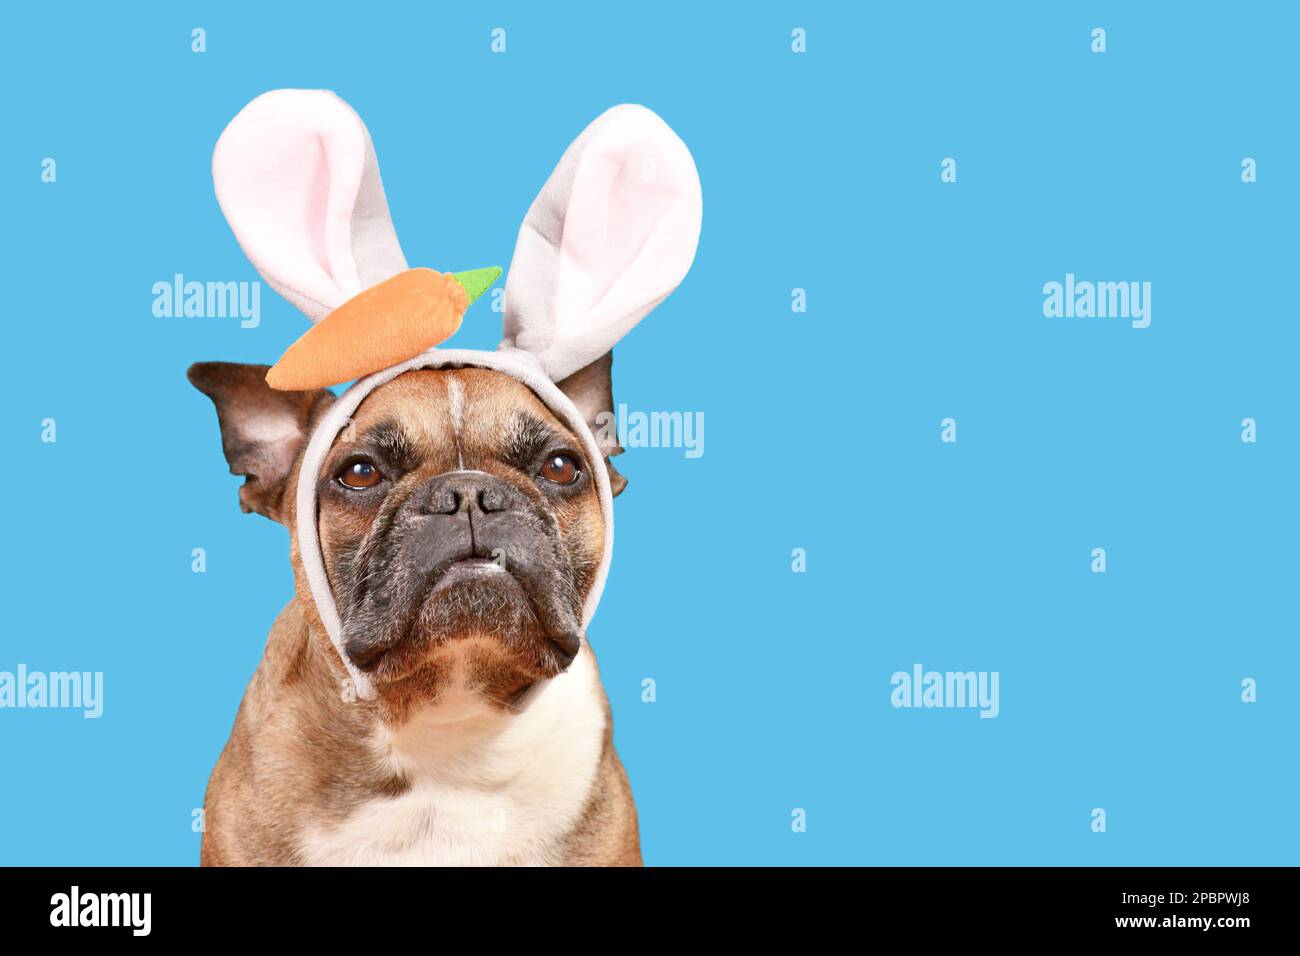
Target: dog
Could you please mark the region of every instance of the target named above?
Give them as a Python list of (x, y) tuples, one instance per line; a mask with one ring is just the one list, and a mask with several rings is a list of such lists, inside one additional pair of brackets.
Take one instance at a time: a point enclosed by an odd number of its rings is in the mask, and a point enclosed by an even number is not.
[[(228, 468), (244, 478), (239, 504), (288, 528), (296, 594), (277, 618), (207, 787), (201, 854), (202, 865), (641, 865), (638, 816), (627, 774), (614, 747), (610, 706), (585, 628), (604, 582), (612, 540), (612, 501), (628, 484), (608, 459), (623, 451), (599, 424), (613, 413), (610, 345), (675, 287), (693, 259), (699, 228), (699, 186), (689, 153), (657, 116), (640, 107), (614, 107), (572, 144), (525, 219), (505, 287), (505, 340), (496, 354), (431, 349), (391, 368), (391, 353), (342, 396), (326, 388), (272, 388), (269, 366), (208, 361), (191, 366), (188, 380), (214, 403)], [(365, 321), (365, 290), (406, 267), (394, 236), (383, 235), (386, 270), (367, 259), (378, 227), (391, 229), (367, 131), (347, 105), (324, 91), (277, 91), (254, 100), (228, 127), (213, 159), (219, 201), (244, 248), (267, 280), (315, 320), (345, 304)], [(309, 234), (323, 219), (310, 208), (352, 210), (354, 268), (329, 262), (330, 287), (313, 272), (321, 257), (273, 247), (258, 232), (295, 223), (315, 251), (327, 245)], [(282, 188), (261, 190), (264, 157), (284, 155), (328, 169), (290, 169)], [(586, 301), (554, 286), (569, 267), (584, 269)], [(658, 178), (646, 181), (639, 164), (648, 155)], [(329, 194), (283, 197), (297, 185)], [(366, 168), (359, 185), (337, 171)], [(285, 210), (240, 206), (285, 200)]]
[[(319, 519), (326, 566), (340, 604), (349, 655), (372, 676), (378, 693), (374, 703), (347, 700), (347, 677), (309, 601), (297, 596), (279, 615), (208, 787), (202, 853), (204, 865), (371, 864), (387, 863), (633, 865), (641, 861), (636, 811), (625, 771), (613, 746), (610, 711), (590, 646), (580, 641), (578, 617), (594, 574), (604, 530), (590, 469), (580, 442), (523, 384), (490, 369), (409, 371), (368, 396), (354, 417), (351, 439), (335, 441), (322, 482)], [(209, 363), (192, 366), (188, 377), (215, 403), (231, 471), (253, 476), (240, 492), (241, 506), (294, 528), (293, 497), (305, 438), (333, 398), (329, 392), (275, 393), (265, 383), (266, 366)], [(299, 596), (308, 593), (295, 539), (290, 550)]]

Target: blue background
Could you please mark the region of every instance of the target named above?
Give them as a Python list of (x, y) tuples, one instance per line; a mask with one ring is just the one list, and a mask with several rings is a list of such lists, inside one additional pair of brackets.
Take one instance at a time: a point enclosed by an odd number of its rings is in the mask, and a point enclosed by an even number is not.
[[(105, 671), (105, 716), (94, 722), (73, 711), (0, 710), (0, 863), (197, 863), (191, 820), (273, 618), (292, 593), (284, 529), (238, 510), (211, 406), (183, 377), (193, 360), (274, 361), (306, 325), (265, 285), (259, 329), (228, 319), (154, 318), (151, 286), (179, 272), (199, 281), (256, 280), (220, 215), (210, 183), (210, 150), (226, 122), (257, 93), (284, 86), (333, 88), (367, 120), (407, 258), (445, 270), (508, 262), (520, 218), (569, 141), (607, 106), (631, 100), (656, 109), (692, 148), (704, 186), (704, 232), (692, 274), (617, 350), (615, 397), (635, 410), (704, 411), (705, 456), (688, 461), (680, 449), (630, 449), (612, 578), (592, 629), (651, 864), (1276, 864), (1297, 862), (1297, 449), (1296, 178), (1297, 15), (1293, 5), (1024, 5), (910, 4), (907, 9), (653, 3), (618, 7), (455, 6), (387, 15), (350, 5), (162, 5), (122, 9), (6, 8), (0, 62), (6, 91), (3, 438), (8, 454), (0, 669)], [(1000, 671), (1001, 715), (891, 708), (889, 675), (919, 662), (932, 669)], [(1151, 281), (1153, 323), (1043, 317), (1041, 286), (1070, 272), (1082, 279)], [(472, 309), (457, 345), (494, 347), (500, 315)], [(507, 28), (508, 53), (490, 54), (489, 30)], [(1089, 573), (1092, 548), (1107, 548), (1109, 573)], [(941, 444), (939, 421), (957, 418), (959, 443)], [(1092, 27), (1108, 29), (1108, 53), (1090, 53)], [(1259, 703), (1240, 702), (1242, 678), (1259, 680)], [(940, 183), (942, 158), (958, 159), (958, 183)], [(1258, 159), (1259, 183), (1240, 182), (1244, 156)], [(57, 444), (39, 442), (44, 417), (58, 419)], [(808, 30), (808, 53), (790, 53), (794, 26)], [(1245, 416), (1259, 421), (1258, 444), (1239, 440)], [(207, 53), (190, 53), (193, 26), (207, 29)], [(57, 184), (40, 182), (43, 157), (57, 158)], [(193, 547), (207, 549), (207, 574), (190, 573)], [(1107, 809), (1108, 833), (1091, 832), (1091, 808)], [(794, 547), (807, 548), (808, 573), (790, 572)], [(792, 288), (807, 289), (808, 312), (791, 313)], [(657, 680), (657, 703), (640, 702), (644, 677)], [(790, 828), (794, 807), (807, 810), (807, 833)]]

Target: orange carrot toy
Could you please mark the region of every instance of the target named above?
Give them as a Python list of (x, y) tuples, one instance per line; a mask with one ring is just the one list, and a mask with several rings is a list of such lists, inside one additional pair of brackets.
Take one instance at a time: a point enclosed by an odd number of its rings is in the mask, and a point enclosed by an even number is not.
[(443, 342), (457, 331), (467, 306), (498, 278), (502, 269), (495, 267), (444, 275), (426, 268), (409, 269), (356, 295), (323, 318), (296, 341), (267, 374), (268, 385), (279, 390), (305, 390), (340, 384), (386, 368)]

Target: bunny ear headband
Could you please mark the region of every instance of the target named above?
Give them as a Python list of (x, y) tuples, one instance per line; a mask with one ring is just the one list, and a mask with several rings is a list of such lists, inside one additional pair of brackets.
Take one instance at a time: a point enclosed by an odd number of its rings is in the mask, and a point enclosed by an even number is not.
[[(341, 621), (327, 580), (317, 532), (316, 478), (334, 440), (367, 394), (409, 369), (473, 366), (497, 370), (527, 385), (582, 441), (594, 466), (604, 455), (580, 411), (554, 383), (599, 359), (677, 286), (693, 262), (703, 213), (700, 186), (692, 156), (677, 135), (654, 113), (637, 105), (616, 106), (598, 117), (571, 144), (525, 216), (506, 280), (503, 338), (496, 352), (438, 348), (457, 330), (468, 305), (498, 279), (499, 267), (444, 274), (407, 265), (392, 223), (370, 135), (357, 113), (330, 91), (278, 89), (255, 98), (229, 124), (214, 149), (213, 174), (218, 202), (244, 252), (265, 280), (314, 323), (266, 376), (273, 389), (311, 389), (359, 379), (328, 409), (307, 444), (297, 490), (297, 528), (302, 562), (320, 617), (361, 698), (374, 696), (369, 678), (352, 664), (343, 647)], [(592, 467), (606, 527), (603, 555), (582, 616), (584, 628), (593, 614), (609, 569), (613, 537), (612, 493), (605, 468)]]

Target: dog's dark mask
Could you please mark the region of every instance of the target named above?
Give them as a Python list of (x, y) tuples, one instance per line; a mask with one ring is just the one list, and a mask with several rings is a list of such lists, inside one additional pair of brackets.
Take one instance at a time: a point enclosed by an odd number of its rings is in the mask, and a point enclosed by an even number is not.
[[(502, 374), (482, 368), (407, 372), (366, 397), (332, 447), (318, 476), (319, 532), (325, 566), (341, 619), (346, 653), (391, 703), (427, 700), (453, 688), (468, 689), (503, 707), (513, 707), (530, 687), (565, 670), (581, 647), (582, 607), (594, 581), (603, 548), (604, 524), (592, 469), (581, 442), (527, 387)], [(194, 367), (190, 378), (217, 403), (231, 471), (250, 476), (240, 495), (245, 506), (293, 526), (291, 508), (302, 444), (332, 396), (328, 393), (273, 393), (260, 380), (259, 367), (211, 364)], [(610, 406), (608, 357), (560, 384), (591, 421), (596, 411)], [(606, 461), (614, 492), (626, 484)]]

